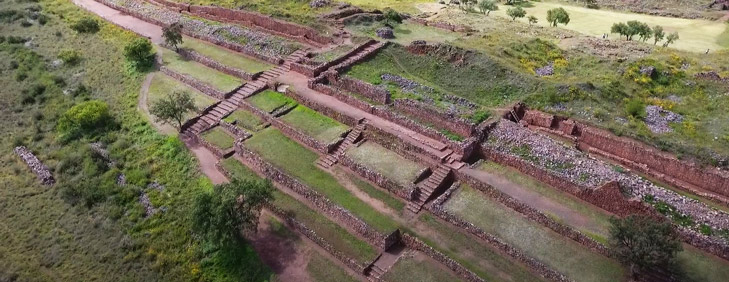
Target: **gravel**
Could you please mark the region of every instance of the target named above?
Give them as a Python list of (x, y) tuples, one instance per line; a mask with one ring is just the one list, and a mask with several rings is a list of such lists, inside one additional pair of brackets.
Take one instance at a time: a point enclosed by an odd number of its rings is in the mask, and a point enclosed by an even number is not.
[(554, 74), (554, 70), (553, 63), (549, 63), (549, 64), (543, 67), (539, 68), (535, 70), (536, 75), (541, 77), (542, 76), (550, 76)]
[(646, 116), (644, 121), (649, 129), (654, 133), (658, 134), (669, 133), (674, 130), (669, 126), (669, 123), (679, 123), (683, 121), (683, 116), (679, 114), (669, 111), (665, 110), (659, 106), (650, 105), (646, 107)]

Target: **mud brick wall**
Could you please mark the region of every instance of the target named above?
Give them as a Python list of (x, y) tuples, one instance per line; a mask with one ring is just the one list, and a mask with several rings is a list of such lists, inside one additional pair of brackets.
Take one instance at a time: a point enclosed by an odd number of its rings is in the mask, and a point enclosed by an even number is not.
[(466, 120), (456, 117), (450, 116), (426, 104), (410, 99), (400, 99), (395, 101), (395, 108), (406, 113), (414, 116), (422, 120), (426, 120), (441, 128), (443, 128), (460, 135), (464, 137), (469, 137), (473, 135), (476, 129), (476, 125)]
[(372, 170), (356, 162), (347, 156), (342, 154), (339, 158), (339, 163), (352, 171), (356, 173), (360, 176), (374, 183), (378, 186), (399, 197), (403, 199), (410, 200), (409, 189), (400, 185), (379, 173)]
[(286, 223), (288, 227), (298, 232), (314, 242), (323, 249), (343, 263), (352, 270), (358, 273), (364, 274), (366, 267), (357, 262), (356, 260), (347, 256), (343, 253), (339, 251), (323, 238), (316, 234), (316, 232), (297, 220), (284, 210), (271, 204), (267, 204), (266, 208), (276, 215), (283, 219)]
[(531, 220), (549, 228), (559, 234), (567, 238), (571, 239), (593, 251), (608, 257), (611, 256), (609, 249), (604, 245), (574, 229), (558, 222), (532, 207), (517, 200), (508, 195), (503, 193), (487, 184), (473, 178), (466, 174), (455, 171), (457, 179), (480, 191), (492, 199), (521, 214)]
[(209, 96), (213, 97), (217, 99), (225, 99), (225, 93), (216, 89), (216, 88), (196, 79), (189, 75), (181, 74), (170, 69), (165, 66), (160, 66), (160, 71), (197, 90)]
[(539, 126), (540, 127), (551, 128), (554, 120), (554, 115), (552, 115), (538, 111), (528, 110), (521, 119), (531, 125)]
[(255, 74), (248, 73), (242, 70), (224, 65), (193, 50), (180, 48), (177, 51), (182, 57), (199, 63), (211, 68), (233, 76), (241, 78), (245, 80), (253, 80), (257, 78), (260, 74), (260, 72)]
[(254, 152), (245, 148), (239, 141), (235, 146), (237, 154), (244, 159), (247, 166), (260, 173), (270, 180), (283, 186), (300, 195), (317, 207), (317, 209), (349, 227), (364, 238), (371, 244), (383, 250), (386, 236), (378, 232), (373, 228), (347, 210), (336, 204), (332, 203), (329, 199), (315, 191), (305, 184), (290, 176), (278, 168), (264, 160)]
[(273, 33), (309, 44), (321, 46), (332, 42), (331, 38), (321, 35), (315, 30), (311, 28), (296, 24), (280, 20), (274, 19), (268, 16), (248, 11), (227, 9), (219, 7), (191, 5), (188, 10), (191, 14), (205, 18), (210, 18), (223, 21), (230, 21), (239, 23), (268, 30)]
[(403, 234), (401, 240), (406, 247), (416, 250), (421, 252), (442, 264), (454, 272), (458, 276), (469, 282), (481, 282), (485, 281), (469, 270), (464, 267), (459, 263), (442, 253), (434, 249), (417, 238), (407, 234)]
[(53, 185), (55, 182), (55, 180), (49, 169), (28, 149), (24, 146), (19, 146), (14, 148), (14, 152), (24, 161), (29, 168), (38, 178), (42, 184), (47, 185)]
[(649, 146), (627, 138), (616, 136), (607, 131), (587, 126), (580, 127), (581, 135), (578, 140), (579, 142), (633, 162), (646, 165), (649, 171), (657, 172), (719, 194), (725, 196), (729, 196), (729, 172), (719, 170), (712, 168), (703, 168), (693, 163), (682, 161), (667, 153), (662, 152)]
[(391, 95), (389, 91), (366, 82), (360, 80), (338, 75), (334, 72), (327, 72), (327, 78), (332, 86), (342, 90), (359, 94), (381, 104), (389, 104), (391, 100)]

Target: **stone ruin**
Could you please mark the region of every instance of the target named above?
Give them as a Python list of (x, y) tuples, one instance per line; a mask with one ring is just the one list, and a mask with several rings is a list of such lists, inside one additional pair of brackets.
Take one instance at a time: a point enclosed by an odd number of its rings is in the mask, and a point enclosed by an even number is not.
[(42, 184), (47, 185), (53, 185), (55, 182), (55, 180), (49, 169), (44, 165), (41, 162), (31, 151), (24, 146), (15, 147), (14, 151), (28, 166), (37, 176), (41, 180)]
[(377, 29), (376, 32), (375, 32), (378, 37), (385, 39), (391, 39), (395, 38), (394, 32), (392, 28), (388, 27), (384, 27)]
[(729, 0), (714, 0), (708, 7), (708, 8), (712, 8), (717, 5), (719, 5), (720, 6), (722, 10), (729, 10)]

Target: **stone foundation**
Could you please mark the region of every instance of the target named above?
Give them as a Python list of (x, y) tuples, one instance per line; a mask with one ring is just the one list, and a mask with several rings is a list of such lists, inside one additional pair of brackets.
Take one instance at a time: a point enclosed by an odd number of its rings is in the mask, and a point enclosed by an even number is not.
[(410, 21), (424, 26), (428, 26), (446, 30), (454, 32), (468, 32), (473, 31), (473, 28), (465, 25), (456, 25), (449, 23), (441, 21), (429, 21), (425, 19), (419, 18), (412, 18), (408, 20)]
[(389, 91), (385, 89), (357, 79), (353, 79), (346, 76), (341, 76), (335, 72), (329, 71), (325, 73), (328, 80), (329, 84), (344, 91), (356, 93), (365, 97), (377, 103), (384, 104), (389, 104), (391, 101), (391, 95)]
[(55, 184), (55, 180), (49, 169), (28, 149), (24, 146), (15, 147), (14, 151), (26, 164), (32, 172), (36, 174), (41, 183), (45, 185), (51, 185)]

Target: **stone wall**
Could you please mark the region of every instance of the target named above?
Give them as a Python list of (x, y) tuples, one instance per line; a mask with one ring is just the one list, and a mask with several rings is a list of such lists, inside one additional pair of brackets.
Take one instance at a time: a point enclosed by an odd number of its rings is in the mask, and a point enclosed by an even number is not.
[(215, 98), (220, 100), (225, 99), (226, 93), (218, 90), (214, 87), (195, 78), (191, 76), (173, 71), (165, 66), (160, 66), (159, 68), (161, 72), (169, 76), (174, 78), (183, 83), (207, 95)]
[[(225, 158), (232, 155), (235, 151), (235, 149), (233, 148), (226, 149), (224, 150), (210, 143), (201, 136), (199, 135), (195, 135), (195, 142), (200, 145), (201, 145), (213, 153), (216, 157), (221, 158)], [(204, 131), (200, 133), (201, 135), (205, 132)]]
[[(351, 58), (358, 56), (358, 53), (370, 46), (377, 43), (377, 41), (371, 39), (355, 47), (346, 53), (328, 62), (323, 63), (314, 66), (306, 64), (302, 62), (291, 63), (291, 70), (305, 75), (310, 78), (318, 76), (323, 72), (335, 66), (341, 67), (342, 63)], [(365, 56), (369, 56), (368, 52)]]
[(441, 163), (441, 159), (436, 155), (419, 147), (403, 141), (399, 136), (390, 133), (374, 126), (367, 124), (366, 129), (363, 133), (365, 139), (375, 142), (409, 160), (419, 163), (423, 163), (432, 168), (436, 167)]
[(469, 32), (474, 29), (470, 27), (465, 25), (459, 25), (451, 24), (447, 22), (439, 21), (429, 21), (425, 19), (419, 18), (412, 18), (408, 21), (422, 25), (429, 26), (450, 31), (455, 32)]
[(427, 104), (410, 99), (397, 99), (394, 104), (397, 110), (402, 111), (419, 119), (428, 121), (429, 122), (440, 128), (446, 129), (452, 132), (460, 135), (464, 137), (470, 137), (475, 133), (476, 125), (469, 121), (463, 119), (459, 117), (451, 116), (436, 109)]
[(381, 174), (366, 167), (356, 162), (345, 154), (340, 156), (338, 161), (342, 166), (346, 167), (357, 174), (361, 177), (374, 183), (378, 186), (399, 197), (403, 199), (410, 200), (409, 189), (400, 185)]
[(36, 174), (41, 183), (45, 185), (51, 185), (55, 184), (55, 180), (49, 169), (28, 149), (24, 146), (19, 146), (14, 148), (14, 152), (24, 161), (32, 172)]
[(220, 126), (230, 133), (235, 136), (236, 140), (245, 140), (251, 137), (253, 135), (252, 134), (248, 132), (233, 124), (227, 122), (223, 120), (222, 119), (219, 123)]
[(434, 249), (417, 238), (407, 234), (402, 234), (402, 242), (407, 247), (419, 251), (435, 260), (454, 272), (458, 277), (462, 278), (466, 281), (473, 282), (477, 281), (481, 282), (485, 281), (469, 270), (464, 267), (459, 263), (442, 253)]
[(357, 108), (371, 114), (374, 112), (374, 106), (355, 97), (346, 94), (341, 91), (330, 86), (319, 83), (311, 83), (310, 88), (316, 91), (333, 97), (341, 101)]
[(355, 118), (348, 115), (335, 110), (331, 108), (309, 99), (303, 96), (296, 94), (295, 90), (290, 88), (284, 93), (288, 96), (295, 100), (299, 103), (320, 113), (351, 127), (355, 126), (359, 123), (361, 119)]
[(356, 14), (362, 13), (365, 11), (360, 8), (355, 6), (351, 6), (343, 9), (338, 9), (334, 11), (324, 14), (320, 15), (319, 17), (323, 19), (334, 20), (340, 19), (346, 17)]
[(233, 76), (241, 78), (248, 81), (255, 80), (261, 73), (261, 72), (253, 74), (245, 72), (245, 71), (235, 68), (224, 65), (193, 50), (189, 49), (179, 48), (176, 53), (180, 54), (183, 58), (197, 62), (211, 68)]
[(391, 101), (391, 93), (385, 89), (360, 80), (351, 78), (346, 76), (341, 76), (336, 72), (329, 71), (325, 73), (330, 85), (331, 85), (344, 91), (356, 93), (365, 97), (375, 102), (382, 104), (389, 104)]
[(266, 178), (285, 187), (298, 194), (315, 206), (320, 211), (335, 219), (342, 224), (349, 227), (368, 241), (372, 245), (384, 251), (386, 236), (380, 233), (347, 210), (336, 204), (332, 203), (329, 199), (312, 189), (307, 185), (290, 176), (278, 168), (264, 160), (254, 152), (242, 146), (242, 143), (238, 142), (235, 146), (236, 152), (245, 162), (247, 166), (260, 173)]

